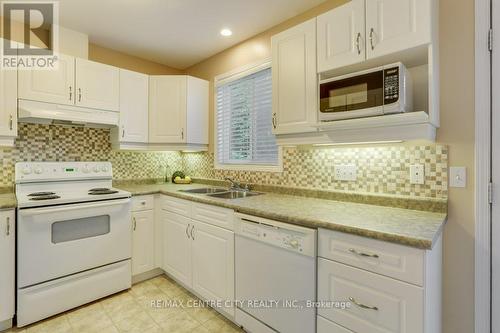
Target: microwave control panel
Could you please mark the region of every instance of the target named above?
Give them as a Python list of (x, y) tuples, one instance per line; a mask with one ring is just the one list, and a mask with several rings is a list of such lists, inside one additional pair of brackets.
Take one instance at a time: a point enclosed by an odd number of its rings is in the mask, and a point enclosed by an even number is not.
[(400, 85), (399, 78), (400, 78), (399, 74), (400, 68), (398, 67), (392, 67), (394, 68), (384, 69), (384, 105), (386, 105), (398, 102), (400, 93), (399, 92)]

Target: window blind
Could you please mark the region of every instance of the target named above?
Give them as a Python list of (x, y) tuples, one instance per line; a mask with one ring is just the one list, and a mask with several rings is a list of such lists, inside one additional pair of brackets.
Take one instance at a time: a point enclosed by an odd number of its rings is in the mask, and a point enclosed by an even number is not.
[(219, 164), (247, 164), (276, 166), (279, 162), (277, 145), (275, 137), (272, 133), (272, 94), (271, 67), (217, 86), (217, 156)]

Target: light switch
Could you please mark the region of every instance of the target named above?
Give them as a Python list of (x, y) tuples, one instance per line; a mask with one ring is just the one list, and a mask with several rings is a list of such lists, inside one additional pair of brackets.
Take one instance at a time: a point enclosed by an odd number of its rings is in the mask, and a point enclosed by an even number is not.
[(424, 165), (420, 164), (416, 164), (414, 165), (410, 165), (410, 183), (413, 184), (424, 184), (425, 180), (425, 176)]
[(461, 188), (465, 188), (467, 179), (466, 174), (466, 168), (464, 167), (450, 167), (449, 173), (450, 179), (450, 187)]

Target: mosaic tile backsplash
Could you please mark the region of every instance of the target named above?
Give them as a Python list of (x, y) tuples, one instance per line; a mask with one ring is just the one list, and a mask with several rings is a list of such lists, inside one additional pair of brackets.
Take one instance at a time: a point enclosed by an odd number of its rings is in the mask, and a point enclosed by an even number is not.
[[(447, 167), (447, 147), (438, 144), (408, 146), (404, 145), (364, 147), (305, 149), (307, 148), (284, 148), (283, 155), (283, 173), (217, 170), (213, 168), (214, 160), (214, 155), (210, 153), (194, 153), (184, 154), (184, 164), (186, 173), (195, 177), (221, 179), (229, 177), (245, 182), (269, 185), (277, 185), (361, 193), (381, 194), (412, 197), (426, 198), (447, 199), (448, 192)], [(357, 166), (357, 181), (338, 181), (334, 179), (334, 168), (336, 164)], [(411, 164), (423, 164), (425, 168), (425, 185), (410, 185), (409, 171)]]
[[(111, 147), (109, 129), (69, 127), (54, 125), (19, 124), (19, 134), (14, 148), (0, 148), (0, 156), (2, 160), (2, 170), (0, 186), (12, 186), (14, 182), (14, 164), (19, 161), (111, 161), (115, 180), (160, 179), (176, 170), (182, 170), (192, 177), (218, 179), (229, 177), (245, 182), (269, 185), (278, 185), (360, 193), (383, 194), (409, 197), (447, 199), (448, 193), (447, 165), (448, 161), (448, 150), (446, 146), (438, 144), (420, 145), (403, 145), (363, 147), (305, 148), (283, 148), (283, 173), (215, 170), (213, 153), (145, 152), (113, 151)], [(357, 166), (358, 179), (354, 182), (336, 181), (334, 177), (334, 168), (335, 164), (353, 164)], [(409, 183), (409, 172), (410, 164), (425, 164), (425, 185), (413, 185)]]
[[(14, 182), (14, 166), (17, 161), (111, 161), (113, 168), (113, 172), (115, 180), (141, 179), (154, 179), (163, 178), (166, 172), (183, 168), (182, 155), (178, 152), (143, 152), (113, 151), (110, 142), (110, 130), (102, 129), (70, 127), (55, 125), (19, 124), (18, 137), (14, 148), (0, 148), (0, 155), (2, 162), (2, 172), (0, 182), (0, 186), (12, 186)], [(170, 170), (165, 169), (168, 164)]]

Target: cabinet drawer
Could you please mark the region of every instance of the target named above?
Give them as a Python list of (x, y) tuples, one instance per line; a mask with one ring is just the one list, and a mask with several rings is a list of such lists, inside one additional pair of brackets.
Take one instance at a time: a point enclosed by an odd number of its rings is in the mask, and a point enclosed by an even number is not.
[(391, 332), (422, 333), (424, 325), (423, 307), (424, 303), (424, 294), (422, 288), (386, 277), (321, 258), (318, 258), (318, 301), (350, 301), (351, 305), (345, 309), (332, 307), (318, 308), (318, 314), (355, 332), (386, 333)]
[(317, 316), (317, 333), (353, 333), (353, 332), (326, 319), (320, 316)]
[(178, 214), (187, 217), (191, 217), (191, 207), (192, 203), (189, 201), (165, 195), (164, 194), (161, 198), (161, 208), (164, 210)]
[(424, 275), (424, 259), (425, 251), (404, 246), (334, 231), (322, 229), (319, 232), (318, 250), (319, 256), (356, 267), (418, 285), (423, 287)]
[(234, 211), (230, 209), (215, 206), (196, 203), (193, 203), (192, 208), (192, 219), (196, 220), (221, 227), (230, 230), (234, 230)]
[(147, 196), (137, 196), (132, 198), (132, 211), (135, 211), (150, 210), (154, 209), (154, 197), (153, 195), (149, 195)]

